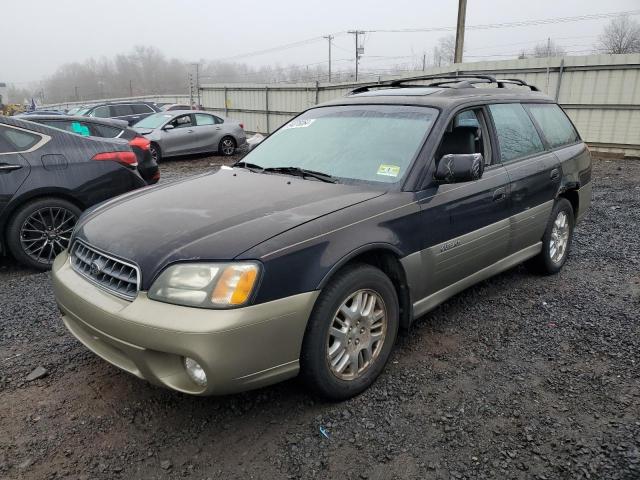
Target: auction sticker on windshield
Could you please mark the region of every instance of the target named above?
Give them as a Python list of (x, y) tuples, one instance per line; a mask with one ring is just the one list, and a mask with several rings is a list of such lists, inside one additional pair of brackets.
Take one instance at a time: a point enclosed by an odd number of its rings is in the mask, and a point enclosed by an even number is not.
[(316, 119), (295, 119), (290, 122), (283, 127), (282, 129), (303, 128), (309, 127)]
[(378, 175), (394, 177), (398, 176), (400, 172), (400, 167), (395, 165), (393, 165), (381, 164), (378, 169), (377, 174)]

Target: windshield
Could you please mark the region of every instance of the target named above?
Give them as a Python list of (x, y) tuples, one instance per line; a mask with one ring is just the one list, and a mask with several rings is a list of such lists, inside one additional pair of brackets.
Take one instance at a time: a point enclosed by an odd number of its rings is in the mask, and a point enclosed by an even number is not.
[(257, 148), (245, 157), (242, 161), (262, 168), (293, 167), (321, 172), (340, 179), (371, 182), (392, 183), (398, 182), (404, 177), (430, 130), (437, 116), (437, 110), (432, 108), (396, 105), (350, 105), (352, 106), (324, 107), (310, 110), (288, 123), (269, 137)]
[(158, 113), (146, 117), (135, 124), (133, 126), (137, 128), (145, 128), (154, 129), (160, 127), (174, 116), (170, 114)]
[(76, 113), (75, 111), (75, 115), (81, 116), (86, 114), (91, 108), (92, 107), (88, 107), (86, 108), (80, 108)]

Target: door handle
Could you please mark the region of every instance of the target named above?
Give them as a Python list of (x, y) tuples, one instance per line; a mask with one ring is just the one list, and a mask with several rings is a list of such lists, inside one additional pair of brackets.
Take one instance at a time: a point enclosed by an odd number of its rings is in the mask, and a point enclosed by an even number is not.
[(193, 131), (195, 130), (191, 130), (191, 129), (186, 132), (191, 133), (195, 132)]
[(22, 165), (12, 164), (0, 164), (0, 172), (7, 172), (20, 169), (24, 167)]
[(550, 173), (550, 179), (553, 181), (555, 181), (559, 179), (560, 177), (560, 172), (558, 168), (554, 168)]
[(216, 130), (221, 130), (221, 127), (216, 127)]
[(493, 201), (498, 202), (502, 201), (506, 199), (506, 189), (504, 188), (499, 188), (494, 191), (493, 196)]

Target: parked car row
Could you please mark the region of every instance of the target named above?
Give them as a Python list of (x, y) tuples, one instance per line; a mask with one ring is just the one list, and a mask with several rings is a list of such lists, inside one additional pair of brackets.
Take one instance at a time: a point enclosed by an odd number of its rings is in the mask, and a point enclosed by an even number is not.
[(99, 138), (95, 136), (84, 136), (23, 119), (11, 117), (0, 117), (0, 252), (12, 254), (19, 262), (40, 270), (49, 269), (56, 255), (68, 248), (73, 229), (82, 211), (96, 204), (113, 197), (147, 185), (138, 172), (138, 157), (127, 140), (122, 138)]
[(173, 104), (164, 111), (153, 102), (128, 102), (81, 106), (70, 115), (61, 112), (40, 110), (14, 117), (0, 117), (0, 254), (11, 254), (22, 263), (38, 269), (48, 269), (56, 255), (69, 246), (70, 233), (83, 210), (119, 194), (158, 182), (161, 174), (157, 163), (163, 158), (198, 153), (218, 152), (226, 156), (232, 155), (240, 148), (248, 148), (242, 124), (204, 111), (186, 110), (172, 110)]

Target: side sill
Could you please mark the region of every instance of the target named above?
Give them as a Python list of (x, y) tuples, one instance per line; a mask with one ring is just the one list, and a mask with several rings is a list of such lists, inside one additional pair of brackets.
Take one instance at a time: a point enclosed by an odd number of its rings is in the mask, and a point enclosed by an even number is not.
[(453, 296), (458, 293), (475, 284), (513, 267), (538, 254), (542, 249), (542, 241), (537, 243), (515, 253), (471, 275), (420, 300), (413, 303), (413, 315), (414, 319), (418, 318)]

